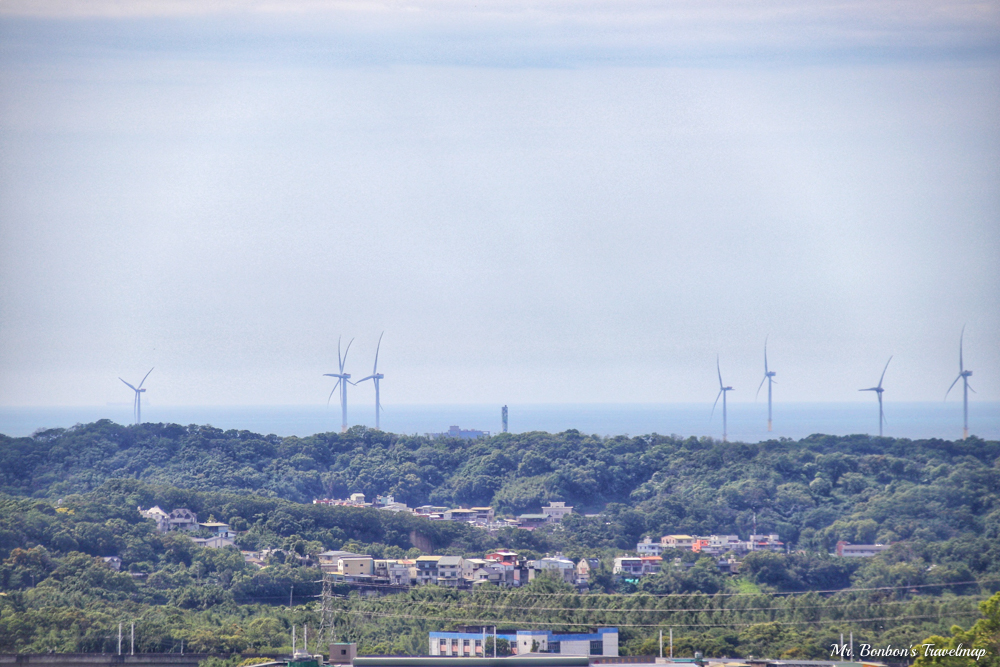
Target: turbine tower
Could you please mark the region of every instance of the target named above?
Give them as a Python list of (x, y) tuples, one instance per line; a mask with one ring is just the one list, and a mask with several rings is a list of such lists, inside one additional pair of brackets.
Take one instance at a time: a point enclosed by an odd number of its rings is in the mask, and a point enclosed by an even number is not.
[(383, 374), (377, 372), (377, 363), (381, 340), (384, 334), (383, 330), (378, 342), (372, 374), (352, 384), (358, 385), (362, 382), (369, 380), (373, 381), (375, 389), (375, 426), (376, 430), (380, 430), (380, 413), (382, 410), (380, 403), (380, 389), (379, 384), (380, 380), (384, 378)]
[(969, 386), (968, 379), (973, 373), (971, 370), (964, 370), (963, 353), (964, 331), (964, 325), (960, 338), (960, 372), (947, 391), (945, 396), (945, 400), (952, 389), (959, 379), (963, 380), (963, 410), (964, 414), (963, 431), (963, 440), (968, 438), (968, 393), (971, 389), (975, 394), (975, 390)]
[(334, 386), (328, 398), (328, 406), (332, 397), (338, 386), (341, 390), (342, 424), (342, 433), (347, 431), (347, 392), (346, 387), (351, 376), (350, 374), (344, 372), (347, 354), (352, 343), (353, 343), (353, 338), (349, 343), (341, 358), (341, 338), (338, 338), (338, 353), (339, 373), (329, 374), (323, 376), (339, 378)]
[(135, 420), (135, 424), (141, 424), (141, 393), (147, 392), (142, 386), (146, 379), (153, 369), (152, 367), (143, 378), (137, 387), (127, 382), (123, 379), (119, 377), (121, 381), (135, 392), (133, 408), (133, 415)]
[(733, 387), (729, 386), (724, 386), (721, 375), (721, 370), (719, 364), (719, 359), (717, 354), (717, 369), (720, 388), (720, 391), (713, 405), (712, 414), (714, 416), (714, 410), (721, 395), (723, 402), (723, 435), (722, 440), (726, 443), (727, 437), (727, 411), (726, 396), (727, 392), (733, 390)]
[(884, 369), (877, 386), (876, 387), (861, 389), (858, 391), (873, 391), (877, 393), (879, 405), (879, 436), (882, 437), (883, 433), (883, 423), (886, 421), (884, 417), (882, 395), (884, 391), (882, 384), (883, 379), (888, 366), (891, 361), (892, 357), (891, 355)]
[(764, 376), (755, 396), (755, 401), (765, 381), (769, 382), (768, 383), (768, 432), (772, 432), (772, 390), (773, 378), (777, 373), (770, 371), (769, 372), (767, 358), (767, 336), (765, 340), (764, 357), (764, 361), (765, 371)]

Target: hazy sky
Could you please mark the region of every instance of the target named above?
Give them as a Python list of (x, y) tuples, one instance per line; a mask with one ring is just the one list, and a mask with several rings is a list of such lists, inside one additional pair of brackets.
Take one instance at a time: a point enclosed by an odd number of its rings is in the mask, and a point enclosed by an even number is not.
[[(764, 338), (777, 376), (776, 400), (851, 401), (868, 398), (856, 389), (874, 385), (890, 354), (886, 400), (940, 400), (958, 371), (958, 333), (966, 323), (965, 354), (977, 400), (1000, 400), (1000, 2), (796, 2), (268, 2), (3, 0), (0, 4), (0, 405), (98, 405), (132, 398), (117, 376), (136, 382), (153, 365), (147, 397), (154, 405), (325, 403), (336, 367), (338, 335), (356, 339), (346, 366), (357, 378), (370, 373), (377, 337), (385, 330), (380, 363), (384, 403), (710, 402), (717, 392), (716, 353), (733, 401), (751, 401), (762, 375)], [(371, 400), (367, 385), (350, 400)]]

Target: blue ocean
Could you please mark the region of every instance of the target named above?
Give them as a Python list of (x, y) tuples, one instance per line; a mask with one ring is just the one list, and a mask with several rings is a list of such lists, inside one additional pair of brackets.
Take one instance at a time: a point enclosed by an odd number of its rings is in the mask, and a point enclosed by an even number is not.
[[(509, 431), (516, 433), (534, 431), (560, 432), (571, 429), (598, 436), (654, 434), (722, 438), (721, 408), (712, 415), (712, 404), (509, 404)], [(878, 433), (878, 406), (873, 401), (862, 403), (783, 403), (774, 405), (773, 432), (767, 432), (767, 403), (733, 403), (728, 408), (728, 440), (753, 442), (782, 437), (797, 439), (816, 433), (838, 435)], [(266, 434), (305, 436), (340, 429), (340, 406), (231, 406), (209, 407), (160, 406), (143, 405), (142, 421), (186, 424), (209, 424), (222, 429), (241, 429)], [(396, 433), (419, 434), (445, 432), (452, 426), (495, 433), (501, 431), (501, 405), (385, 405), (380, 425), (383, 430)], [(885, 436), (915, 439), (937, 438), (955, 440), (962, 436), (962, 406), (960, 402), (885, 403)], [(10, 436), (27, 436), (40, 429), (71, 426), (106, 418), (125, 425), (133, 421), (131, 404), (98, 407), (0, 408), (0, 433)], [(1000, 440), (1000, 402), (975, 402), (969, 406), (970, 433), (985, 439)], [(348, 424), (374, 426), (374, 407), (362, 404), (348, 406)]]

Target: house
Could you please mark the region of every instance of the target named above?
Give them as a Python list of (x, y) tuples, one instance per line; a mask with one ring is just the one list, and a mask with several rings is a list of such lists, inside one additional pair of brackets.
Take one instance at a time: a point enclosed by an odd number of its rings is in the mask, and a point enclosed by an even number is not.
[(517, 517), (520, 529), (532, 530), (543, 525), (549, 521), (549, 517), (544, 514), (522, 514)]
[(585, 558), (580, 560), (576, 567), (576, 585), (583, 585), (588, 584), (592, 574), (599, 568), (600, 563), (599, 559), (593, 558)]
[(657, 556), (663, 555), (664, 545), (659, 542), (654, 542), (651, 537), (646, 536), (643, 541), (637, 544), (636, 550), (640, 555)]
[(500, 565), (488, 563), (473, 571), (472, 587), (476, 587), (488, 584), (496, 586), (503, 586), (507, 585), (505, 568)]
[[(512, 653), (519, 655), (534, 653), (541, 653), (572, 656), (591, 656), (618, 657), (618, 628), (598, 628), (589, 633), (559, 633), (546, 630), (500, 630), (495, 636), (507, 640), (511, 647)], [(429, 652), (431, 656), (467, 657), (482, 656), (485, 640), (494, 638), (493, 627), (485, 627), (481, 628), (467, 627), (457, 632), (429, 632)]]
[(116, 571), (121, 571), (122, 562), (121, 558), (117, 556), (111, 556), (102, 558), (103, 562), (107, 564), (110, 568)]
[(411, 586), (414, 580), (413, 575), (415, 567), (415, 561), (410, 559), (401, 559), (390, 563), (387, 574), (389, 582), (394, 585)]
[(662, 556), (640, 556), (642, 576), (657, 574), (661, 571), (662, 561)]
[(554, 573), (565, 582), (571, 584), (575, 583), (576, 577), (576, 569), (574, 563), (570, 560), (558, 556), (556, 557), (547, 557), (536, 560), (531, 560), (527, 562), (529, 577), (529, 581), (535, 579), (537, 576), (546, 571)]
[[(374, 572), (374, 560), (371, 556), (344, 551), (333, 550), (320, 553), (317, 557), (320, 568), (324, 573), (345, 575), (349, 574), (356, 575), (366, 574), (371, 576)], [(371, 563), (365, 573), (366, 566), (363, 559), (368, 559)]]
[(154, 520), (156, 523), (157, 530), (164, 533), (169, 531), (169, 515), (158, 506), (154, 506), (144, 511), (139, 505), (138, 512), (144, 517)]
[(476, 513), (475, 520), (478, 523), (488, 524), (493, 522), (495, 517), (495, 510), (491, 507), (472, 507), (471, 509)]
[(438, 585), (450, 587), (457, 587), (464, 582), (462, 575), (463, 563), (463, 558), (459, 556), (440, 556), (437, 561), (437, 581)]
[(666, 535), (661, 538), (661, 543), (665, 549), (668, 548), (688, 550), (692, 549), (695, 539), (693, 536), (680, 534), (681, 535)]
[(890, 548), (890, 545), (872, 544), (854, 544), (844, 541), (839, 541), (836, 546), (836, 555), (842, 557), (872, 557)]
[(542, 507), (541, 512), (543, 515), (547, 516), (550, 521), (555, 522), (559, 522), (566, 516), (572, 513), (574, 507), (570, 506), (566, 506), (565, 502), (550, 502), (549, 506)]
[(489, 553), (484, 556), (484, 560), (499, 563), (510, 565), (517, 565), (518, 561), (518, 556), (517, 552), (501, 550), (496, 552)]
[(317, 555), (320, 565), (336, 565), (339, 559), (343, 557), (357, 557), (363, 555), (351, 552), (336, 550), (332, 550), (330, 551), (322, 552)]
[(216, 536), (228, 538), (233, 538), (237, 536), (234, 530), (233, 532), (228, 524), (220, 522), (203, 522), (198, 524), (200, 528), (211, 532)]
[(785, 547), (784, 543), (780, 541), (778, 534), (751, 534), (748, 544), (748, 551), (769, 551), (781, 553), (785, 551)]
[(438, 579), (438, 562), (443, 556), (430, 556), (426, 555), (418, 557), (415, 561), (415, 576), (413, 577), (417, 585), (424, 585), (437, 583)]
[(416, 508), (413, 511), (415, 515), (431, 518), (443, 518), (444, 513), (448, 511), (448, 508), (428, 505), (424, 505)]
[(232, 539), (218, 535), (207, 538), (200, 538), (192, 537), (191, 539), (196, 545), (208, 548), (222, 548), (228, 546), (236, 546)]
[(738, 535), (710, 535), (707, 539), (707, 545), (704, 539), (699, 539), (692, 550), (709, 555), (718, 556), (730, 552), (736, 552), (738, 553), (746, 551), (745, 544), (739, 540)]
[(258, 568), (262, 568), (267, 565), (266, 561), (261, 556), (259, 552), (251, 551), (240, 551), (243, 557), (245, 562)]
[(643, 565), (641, 557), (622, 556), (614, 559), (613, 574), (630, 578), (641, 577), (643, 574)]
[(444, 520), (453, 521), (468, 522), (470, 523), (475, 521), (477, 516), (477, 511), (470, 509), (449, 509), (444, 512), (443, 515)]

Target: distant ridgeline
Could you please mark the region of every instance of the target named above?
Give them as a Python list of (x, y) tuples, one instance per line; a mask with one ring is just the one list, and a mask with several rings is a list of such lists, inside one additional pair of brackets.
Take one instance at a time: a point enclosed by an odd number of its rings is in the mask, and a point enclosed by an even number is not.
[[(654, 435), (604, 438), (576, 432), (505, 434), (479, 440), (402, 436), (356, 426), (345, 433), (324, 433), (305, 438), (264, 436), (245, 431), (165, 424), (118, 425), (107, 420), (68, 429), (54, 429), (23, 438), (0, 437), (0, 491), (11, 495), (56, 498), (94, 490), (111, 479), (132, 478), (154, 485), (216, 493), (252, 494), (303, 503), (361, 492), (370, 498), (385, 493), (408, 505), (493, 506), (498, 515), (537, 512), (550, 501), (564, 501), (577, 509), (562, 522), (563, 530), (590, 548), (632, 549), (644, 535), (733, 533), (768, 532), (777, 533), (792, 548), (831, 552), (838, 541), (893, 543), (909, 539), (931, 544), (962, 536), (982, 536), (1000, 529), (1000, 443), (973, 438), (956, 442), (937, 440), (914, 441), (864, 436), (839, 437), (815, 435), (800, 441), (784, 440), (750, 444)], [(583, 516), (587, 512), (613, 517), (612, 524)]]

